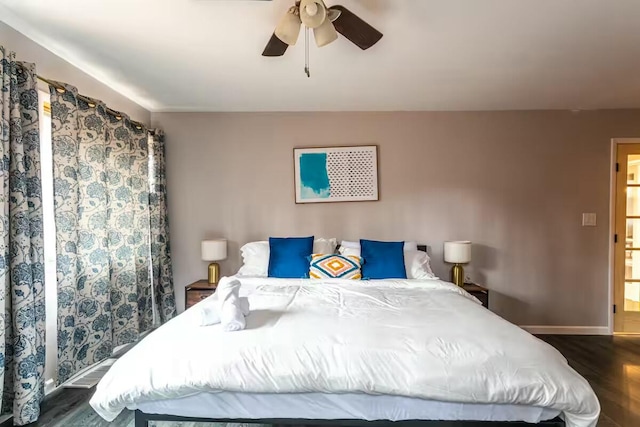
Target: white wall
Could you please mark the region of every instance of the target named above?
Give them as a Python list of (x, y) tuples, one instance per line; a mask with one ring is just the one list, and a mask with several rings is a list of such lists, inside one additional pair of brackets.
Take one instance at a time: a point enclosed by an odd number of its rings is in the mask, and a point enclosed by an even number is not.
[(6, 48), (15, 52), (17, 60), (35, 63), (37, 74), (48, 79), (64, 82), (76, 86), (81, 94), (101, 100), (106, 103), (108, 107), (129, 115), (132, 119), (148, 125), (150, 120), (150, 112), (67, 62), (4, 23), (0, 21), (0, 44)]

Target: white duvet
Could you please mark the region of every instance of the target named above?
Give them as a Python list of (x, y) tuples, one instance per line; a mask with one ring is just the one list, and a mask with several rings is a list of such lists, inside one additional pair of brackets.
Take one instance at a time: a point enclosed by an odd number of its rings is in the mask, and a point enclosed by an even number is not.
[[(463, 403), (504, 403), (545, 407), (561, 410), (568, 427), (596, 426), (600, 408), (596, 396), (587, 382), (569, 366), (563, 356), (552, 347), (485, 309), (475, 299), (455, 285), (437, 280), (386, 280), (382, 281), (316, 280), (298, 280), (242, 278), (241, 295), (249, 297), (251, 310), (245, 331), (225, 333), (219, 325), (199, 327), (197, 305), (156, 330), (116, 362), (98, 385), (90, 404), (105, 420), (112, 421), (124, 409), (145, 401), (185, 397), (202, 392), (295, 393), (314, 392), (383, 394)], [(214, 304), (215, 294), (199, 304)]]

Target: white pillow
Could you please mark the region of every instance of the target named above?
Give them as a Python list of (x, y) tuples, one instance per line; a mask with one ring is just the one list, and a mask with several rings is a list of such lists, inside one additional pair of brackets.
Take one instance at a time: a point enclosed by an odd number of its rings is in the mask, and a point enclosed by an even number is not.
[(329, 239), (322, 238), (318, 238), (314, 240), (313, 251), (314, 254), (334, 254), (337, 246), (337, 239), (333, 238)]
[[(350, 241), (343, 241), (345, 240), (341, 241), (341, 247), (340, 251), (344, 248), (357, 249), (359, 252), (360, 248), (360, 244), (358, 240), (358, 242)], [(406, 251), (414, 250), (418, 250), (417, 243), (418, 242), (412, 241), (406, 241), (405, 243), (404, 241), (404, 246), (403, 250)], [(359, 257), (359, 253), (358, 251), (358, 255)]]
[[(243, 265), (235, 275), (246, 276), (267, 277), (270, 253), (269, 245), (269, 241), (258, 241), (256, 242), (250, 242), (241, 247), (240, 251), (243, 258)], [(314, 240), (313, 253), (318, 254), (334, 254), (338, 242), (335, 238), (329, 239), (319, 238)]]
[(430, 259), (429, 255), (425, 251), (413, 250), (406, 251), (405, 249), (404, 254), (405, 266), (407, 278), (412, 279), (437, 279), (437, 276), (433, 272), (431, 268)]
[(345, 241), (343, 240), (341, 243), (341, 251), (342, 249), (342, 248), (357, 249), (359, 250), (360, 248), (360, 244), (359, 242)]
[(404, 243), (404, 247), (403, 250), (406, 251), (418, 251), (418, 247), (417, 242), (413, 241), (407, 241)]
[(238, 276), (251, 276), (266, 277), (268, 274), (268, 267), (270, 251), (268, 241), (257, 241), (248, 243), (241, 247), (240, 251), (243, 258), (243, 264), (237, 273)]
[[(431, 268), (429, 255), (426, 252), (417, 250), (417, 242), (408, 241), (404, 245), (404, 259), (406, 274), (408, 279), (437, 279)], [(346, 256), (361, 256), (360, 242), (342, 241), (339, 251), (340, 254)]]

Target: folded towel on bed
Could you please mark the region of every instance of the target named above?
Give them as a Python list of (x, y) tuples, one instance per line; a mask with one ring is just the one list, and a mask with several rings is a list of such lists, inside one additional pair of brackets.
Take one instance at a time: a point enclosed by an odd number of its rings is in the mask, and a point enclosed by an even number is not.
[[(200, 314), (199, 319), (199, 326), (208, 326), (220, 323), (221, 321), (220, 314), (220, 304), (216, 303), (205, 304), (201, 304), (201, 307), (199, 307)], [(239, 298), (240, 309), (243, 315), (246, 316), (249, 314), (250, 310), (249, 302), (248, 298), (244, 297)]]
[(228, 332), (238, 331), (244, 329), (246, 325), (244, 317), (249, 314), (249, 301), (246, 297), (239, 298), (240, 288), (240, 280), (223, 277), (220, 281), (216, 290), (216, 295), (217, 301), (205, 302), (200, 304), (197, 320), (198, 325), (203, 326), (214, 325), (218, 323), (222, 323), (222, 329)]
[(219, 312), (222, 328), (226, 331), (230, 332), (244, 329), (246, 325), (245, 319), (245, 315), (239, 295), (239, 291), (241, 284), (239, 280), (233, 279), (223, 278), (220, 282), (215, 293), (218, 293), (218, 299), (220, 306)]
[(218, 309), (213, 305), (204, 305), (203, 307), (201, 303), (202, 307), (198, 307), (199, 309), (198, 326), (208, 326), (220, 323), (220, 317), (218, 313)]
[(222, 306), (220, 315), (221, 319), (221, 325), (223, 329), (227, 332), (239, 331), (244, 329), (246, 325), (245, 317), (239, 307), (239, 299), (235, 299), (227, 302)]

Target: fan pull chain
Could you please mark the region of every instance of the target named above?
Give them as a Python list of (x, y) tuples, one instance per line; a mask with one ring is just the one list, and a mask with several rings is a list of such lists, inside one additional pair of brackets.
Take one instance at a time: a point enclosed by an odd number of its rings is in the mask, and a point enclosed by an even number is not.
[(304, 70), (308, 78), (310, 77), (309, 58), (309, 28), (305, 26), (305, 70)]

